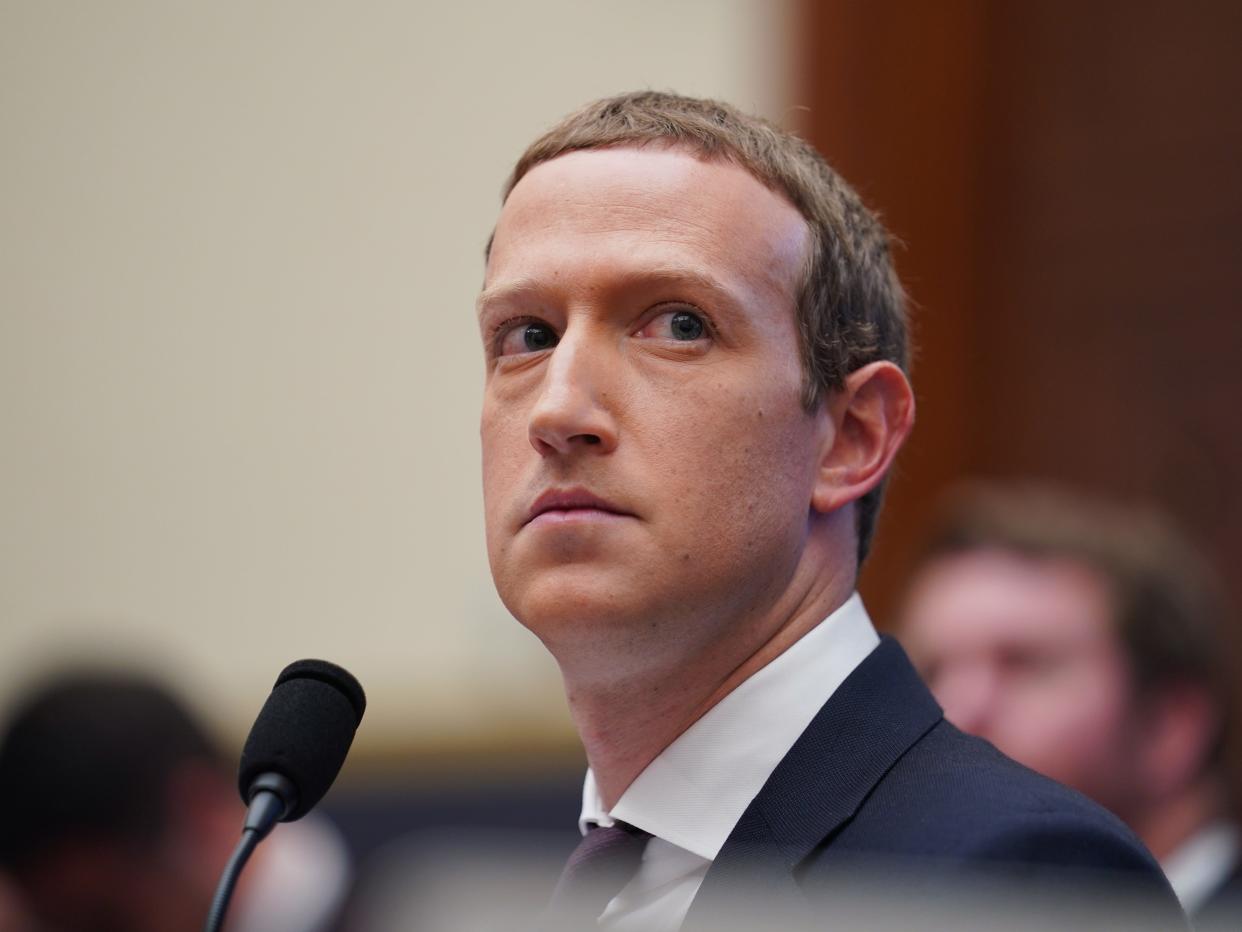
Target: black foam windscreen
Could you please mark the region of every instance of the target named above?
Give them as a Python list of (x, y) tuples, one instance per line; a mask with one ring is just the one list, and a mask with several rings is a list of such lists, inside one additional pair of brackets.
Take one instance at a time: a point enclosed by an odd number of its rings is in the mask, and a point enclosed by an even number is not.
[(239, 774), (239, 788), (244, 802), (249, 805), (253, 781), (264, 773), (277, 773), (289, 780), (296, 789), (297, 799), (283, 821), (293, 821), (306, 814), (326, 793), (342, 766), (365, 708), (366, 700), (360, 684), (350, 673), (335, 664), (318, 660), (301, 660), (289, 665), (281, 672), (248, 737), (242, 753)]

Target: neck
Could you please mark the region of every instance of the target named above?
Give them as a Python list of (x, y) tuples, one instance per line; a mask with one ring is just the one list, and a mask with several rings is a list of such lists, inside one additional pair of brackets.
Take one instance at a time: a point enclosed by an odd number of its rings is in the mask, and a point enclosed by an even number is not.
[[(737, 632), (737, 637), (721, 637), (687, 652), (680, 644), (644, 645), (642, 664), (629, 664), (624, 678), (595, 678), (590, 671), (561, 664), (569, 706), (605, 807), (611, 809), (637, 776), (674, 740), (738, 686), (785, 651), (839, 607), (853, 593), (854, 569), (851, 560), (829, 561), (804, 561), (778, 600), (763, 610), (713, 629)], [(686, 621), (667, 627), (674, 631)], [(847, 568), (834, 574), (832, 566)]]
[(1220, 780), (1214, 773), (1202, 777), (1173, 798), (1163, 800), (1143, 817), (1135, 819), (1132, 826), (1158, 861), (1164, 861), (1193, 836), (1226, 814), (1225, 793)]

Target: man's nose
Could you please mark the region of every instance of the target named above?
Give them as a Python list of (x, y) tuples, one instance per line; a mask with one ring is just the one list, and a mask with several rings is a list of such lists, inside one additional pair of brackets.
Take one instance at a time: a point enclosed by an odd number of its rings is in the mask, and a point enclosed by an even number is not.
[(600, 339), (584, 332), (573, 332), (571, 327), (552, 351), (545, 367), (540, 394), (530, 414), (529, 435), (531, 444), (541, 455), (568, 454), (580, 450), (608, 453), (616, 447), (618, 436), (608, 389), (617, 361), (609, 358), (598, 344)]
[(933, 691), (944, 709), (946, 718), (953, 724), (965, 732), (987, 738), (998, 697), (999, 682), (996, 671), (985, 663), (970, 663), (958, 666), (946, 671), (938, 678)]

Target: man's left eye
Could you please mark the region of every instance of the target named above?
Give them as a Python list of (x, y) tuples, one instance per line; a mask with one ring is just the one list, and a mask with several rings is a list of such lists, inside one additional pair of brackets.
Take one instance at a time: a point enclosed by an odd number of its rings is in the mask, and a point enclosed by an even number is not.
[(669, 339), (681, 342), (691, 342), (701, 339), (707, 335), (708, 329), (704, 318), (698, 314), (686, 309), (679, 309), (661, 314), (650, 321), (639, 333), (639, 337)]
[(680, 311), (672, 314), (669, 324), (674, 339), (681, 340), (694, 340), (699, 338), (703, 335), (705, 328), (703, 320), (695, 314), (685, 311)]

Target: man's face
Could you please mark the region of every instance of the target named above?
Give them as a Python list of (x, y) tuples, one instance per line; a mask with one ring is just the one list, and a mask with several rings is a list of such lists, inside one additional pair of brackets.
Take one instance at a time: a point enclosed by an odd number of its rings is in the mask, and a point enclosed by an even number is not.
[(1134, 802), (1140, 721), (1135, 708), (1128, 664), (1114, 627), (1112, 598), (1102, 579), (1091, 569), (1067, 560), (1032, 559), (1000, 550), (981, 550), (936, 559), (916, 576), (906, 602), (901, 628), (903, 640), (951, 722), (992, 742), (1003, 752), (1035, 770), (1082, 791), (1122, 815)]
[(803, 553), (819, 453), (832, 428), (825, 414), (810, 415), (801, 407), (801, 369), (793, 305), (810, 237), (797, 209), (738, 167), (663, 148), (575, 151), (533, 168), (509, 195), (496, 229), (478, 312), (488, 366), (481, 429), (489, 559), (499, 592), (510, 611), (552, 647), (594, 645), (621, 660), (657, 643), (670, 663), (678, 653), (715, 649), (723, 635), (768, 611), (788, 585)]

